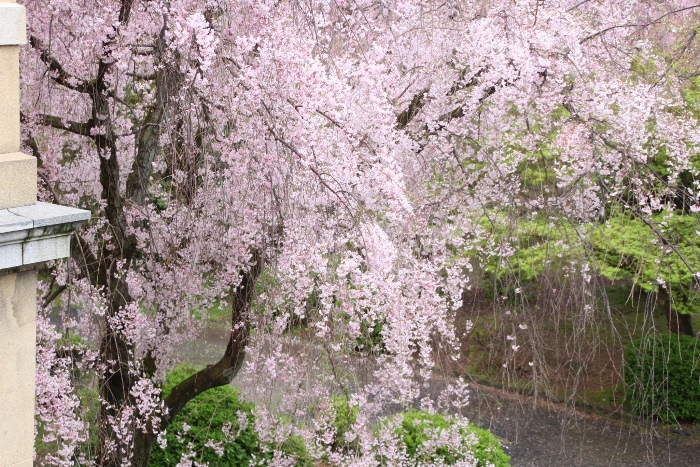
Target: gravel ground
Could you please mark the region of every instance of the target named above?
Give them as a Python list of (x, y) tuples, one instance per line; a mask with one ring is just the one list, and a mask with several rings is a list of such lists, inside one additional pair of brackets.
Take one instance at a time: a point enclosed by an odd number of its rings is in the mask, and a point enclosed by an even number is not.
[(512, 394), (490, 388), (472, 385), (472, 399), (464, 414), (503, 439), (514, 466), (626, 466), (700, 466), (700, 444), (697, 435), (691, 437), (687, 431), (679, 434), (672, 433), (664, 435), (653, 432), (651, 425), (641, 429), (630, 424), (602, 417), (564, 409), (560, 406), (542, 402), (534, 403), (532, 398)]

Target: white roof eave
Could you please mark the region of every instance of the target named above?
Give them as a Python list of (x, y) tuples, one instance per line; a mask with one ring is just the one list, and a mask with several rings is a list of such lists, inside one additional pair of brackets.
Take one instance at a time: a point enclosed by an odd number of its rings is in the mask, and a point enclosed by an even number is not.
[(47, 203), (39, 202), (33, 205), (0, 210), (0, 271), (39, 263), (47, 261), (66, 257), (70, 255), (70, 234), (83, 223), (92, 217), (89, 211)]

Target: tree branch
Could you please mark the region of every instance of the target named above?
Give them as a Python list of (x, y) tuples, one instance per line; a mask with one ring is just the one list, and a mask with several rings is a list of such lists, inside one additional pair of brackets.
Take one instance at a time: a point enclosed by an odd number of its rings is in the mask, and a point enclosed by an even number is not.
[(67, 289), (67, 285), (63, 285), (54, 289), (44, 298), (43, 303), (43, 308), (47, 307)]
[(634, 27), (644, 28), (648, 27), (669, 16), (685, 11), (693, 9), (700, 7), (700, 4), (693, 5), (677, 9), (666, 13), (647, 23), (640, 24), (636, 23), (632, 23), (617, 25), (610, 26), (589, 35), (583, 38), (579, 42), (580, 45), (594, 38), (616, 29)]
[(203, 369), (178, 384), (165, 399), (164, 404), (167, 411), (161, 420), (161, 428), (166, 427), (188, 402), (198, 395), (212, 388), (229, 384), (242, 367), (249, 335), (249, 321), (248, 314), (253, 295), (256, 281), (262, 272), (263, 268), (262, 254), (256, 250), (253, 254), (253, 263), (243, 275), (240, 285), (232, 291), (231, 297), (232, 313), (231, 323), (232, 327), (231, 334), (225, 353), (218, 362)]
[(429, 89), (423, 89), (413, 97), (407, 109), (400, 113), (397, 119), (396, 129), (400, 130), (404, 130), (414, 117), (415, 117), (425, 104), (425, 97)]
[[(148, 183), (153, 170), (153, 163), (160, 150), (160, 126), (164, 118), (166, 103), (168, 102), (167, 93), (169, 81), (167, 76), (172, 76), (174, 82), (170, 86), (179, 86), (181, 79), (178, 72), (174, 71), (169, 75), (162, 69), (152, 74), (155, 81), (155, 101), (147, 112), (142, 125), (138, 130), (136, 138), (136, 154), (126, 184), (126, 197), (139, 205), (143, 205), (147, 199)], [(165, 48), (165, 38), (168, 16), (164, 15), (164, 22), (159, 34), (154, 50), (159, 51)]]
[[(413, 98), (407, 109), (400, 113), (397, 119), (396, 130), (404, 130), (425, 104), (425, 97), (429, 91), (427, 88), (422, 90), (417, 94)], [(485, 67), (480, 69), (465, 83), (461, 83), (465, 76), (467, 70), (463, 70), (460, 74), (459, 80), (452, 86), (447, 95), (451, 96), (462, 90), (476, 86), (480, 78), (487, 69)], [(451, 111), (440, 116), (438, 121), (443, 122), (449, 122), (450, 120), (464, 116), (464, 110), (461, 105)], [(478, 102), (482, 102), (496, 92), (495, 86), (490, 86)]]
[(92, 122), (77, 122), (63, 119), (55, 116), (44, 114), (38, 114), (37, 117), (40, 124), (46, 126), (57, 129), (70, 132), (81, 136), (85, 136), (94, 139), (94, 135), (92, 135), (90, 131), (93, 127)]
[(51, 55), (49, 51), (40, 40), (35, 35), (29, 35), (29, 42), (31, 47), (40, 52), (39, 56), (43, 63), (47, 66), (49, 72), (49, 77), (58, 84), (72, 90), (83, 93), (93, 93), (95, 88), (93, 82), (88, 81), (78, 78), (67, 72), (63, 66)]

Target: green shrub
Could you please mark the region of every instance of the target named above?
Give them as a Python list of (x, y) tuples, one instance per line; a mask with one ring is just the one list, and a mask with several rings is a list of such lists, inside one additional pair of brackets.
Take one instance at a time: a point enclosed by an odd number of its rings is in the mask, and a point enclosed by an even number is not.
[(311, 467), (313, 464), (313, 460), (307, 449), (304, 439), (298, 435), (291, 435), (284, 441), (280, 447), (281, 451), (287, 455), (288, 457), (296, 459), (295, 467)]
[(355, 351), (367, 354), (379, 355), (384, 353), (386, 349), (384, 339), (382, 335), (382, 331), (384, 326), (383, 322), (378, 320), (371, 322), (364, 320), (360, 324), (360, 335), (356, 338)]
[(358, 441), (356, 438), (351, 442), (346, 439), (346, 434), (353, 431), (352, 427), (357, 421), (357, 416), (359, 413), (359, 407), (350, 404), (349, 399), (345, 396), (334, 396), (331, 400), (334, 413), (333, 426), (335, 430), (335, 438), (332, 444), (332, 448), (334, 451), (347, 453), (358, 449)]
[(698, 340), (692, 337), (680, 335), (658, 334), (632, 342), (625, 348), (625, 370), (626, 400), (633, 410), (644, 416), (656, 416), (667, 422), (682, 420), (700, 422), (700, 348)]
[[(411, 410), (403, 414), (401, 422), (395, 433), (405, 445), (408, 456), (418, 464), (427, 464), (434, 463), (439, 459), (447, 465), (452, 465), (464, 458), (464, 452), (471, 452), (476, 460), (479, 467), (490, 465), (497, 467), (505, 467), (510, 465), (510, 457), (504, 453), (499, 440), (487, 430), (468, 424), (458, 428), (456, 419), (437, 413), (431, 413), (424, 411)], [(457, 427), (461, 440), (461, 444), (457, 449), (453, 446), (440, 446), (426, 451), (423, 446), (441, 432)], [(472, 442), (475, 435), (476, 443)]]
[(492, 464), (496, 467), (506, 467), (510, 465), (510, 457), (503, 451), (500, 440), (488, 430), (474, 425), (469, 425), (469, 431), (475, 434), (478, 440), (476, 444), (472, 446), (473, 455), (477, 459), (479, 467), (483, 467)]
[[(242, 400), (236, 390), (229, 386), (222, 386), (208, 390), (188, 402), (167, 428), (165, 437), (168, 442), (164, 450), (159, 445), (154, 446), (148, 465), (159, 466), (169, 466), (176, 465), (185, 453), (192, 454), (192, 459), (212, 466), (217, 465), (246, 466), (253, 459), (270, 459), (275, 446), (261, 442), (254, 428), (254, 404)], [(278, 448), (290, 457), (295, 456), (297, 467), (311, 466), (311, 459), (302, 438), (297, 436), (291, 436)], [(165, 396), (179, 383), (195, 372), (195, 368), (188, 366), (179, 366), (167, 375), (163, 390)], [(208, 441), (218, 444), (224, 453), (220, 456), (213, 447), (207, 446)]]

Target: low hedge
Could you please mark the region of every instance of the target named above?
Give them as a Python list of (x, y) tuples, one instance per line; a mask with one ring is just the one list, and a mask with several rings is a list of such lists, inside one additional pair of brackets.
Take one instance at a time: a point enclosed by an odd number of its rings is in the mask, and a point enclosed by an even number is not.
[(674, 334), (656, 334), (634, 341), (625, 348), (625, 360), (624, 375), (626, 390), (626, 401), (632, 410), (644, 416), (654, 416), (666, 422), (675, 422), (679, 420), (690, 421), (696, 423), (700, 422), (700, 341), (692, 337)]

